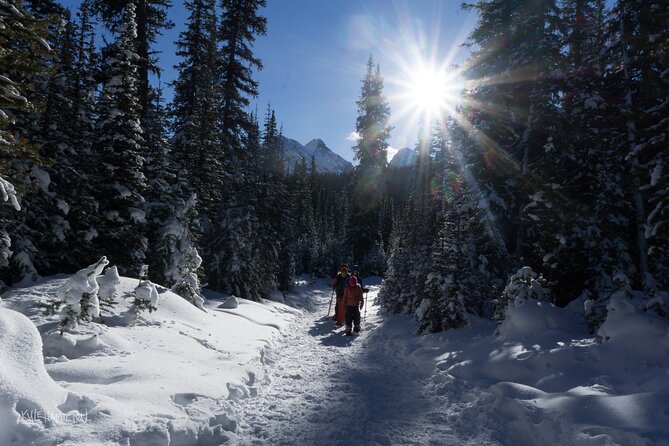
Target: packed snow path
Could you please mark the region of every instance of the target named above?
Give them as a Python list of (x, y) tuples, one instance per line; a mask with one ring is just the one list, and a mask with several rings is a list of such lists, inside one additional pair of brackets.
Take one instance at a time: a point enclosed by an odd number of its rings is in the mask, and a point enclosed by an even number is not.
[(245, 399), (238, 408), (241, 421), (237, 434), (240, 444), (249, 445), (436, 445), (463, 444), (448, 426), (447, 413), (438, 396), (425, 393), (425, 376), (410, 359), (394, 354), (392, 339), (386, 339), (377, 296), (379, 285), (371, 285), (367, 298), (368, 308), (361, 335), (345, 336), (344, 329), (334, 325), (331, 316), (326, 316), (331, 296), (331, 290), (320, 285), (313, 286), (302, 296), (306, 304), (305, 314), (292, 325), (286, 336), (284, 345), (270, 357), (263, 358), (269, 369), (269, 383), (260, 388), (258, 397)]

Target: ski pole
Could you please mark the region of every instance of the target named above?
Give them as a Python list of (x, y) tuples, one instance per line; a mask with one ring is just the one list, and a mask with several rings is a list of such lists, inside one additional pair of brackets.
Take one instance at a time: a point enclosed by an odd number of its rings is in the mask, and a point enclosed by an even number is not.
[(369, 305), (368, 298), (368, 292), (366, 292), (365, 295), (365, 300), (364, 305), (365, 311), (364, 309), (363, 323), (366, 330), (366, 316), (367, 306)]
[(331, 298), (328, 310), (327, 316), (329, 316), (329, 314), (331, 310), (332, 303), (334, 296), (335, 290), (333, 289), (332, 291)]

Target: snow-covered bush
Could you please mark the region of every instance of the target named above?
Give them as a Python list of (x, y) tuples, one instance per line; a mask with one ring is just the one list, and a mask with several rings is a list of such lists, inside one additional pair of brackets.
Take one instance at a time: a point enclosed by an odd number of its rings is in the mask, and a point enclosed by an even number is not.
[(99, 286), (99, 298), (101, 307), (112, 307), (116, 304), (118, 295), (117, 288), (120, 283), (120, 277), (116, 266), (111, 266), (105, 272), (105, 274), (98, 277), (97, 282)]
[(621, 299), (630, 300), (632, 296), (632, 289), (630, 280), (628, 276), (621, 272), (616, 272), (608, 286), (609, 292), (602, 290), (600, 297), (596, 300), (590, 297), (584, 301), (584, 308), (586, 317), (590, 330), (594, 332), (604, 323), (607, 318), (610, 303), (612, 299)]
[(61, 331), (68, 331), (77, 327), (80, 322), (85, 321), (89, 321), (94, 318), (98, 318), (100, 314), (99, 285), (96, 279), (101, 273), (104, 268), (108, 265), (109, 261), (103, 256), (98, 262), (78, 271), (66, 282), (62, 285), (58, 291), (59, 303), (64, 303), (64, 307), (61, 312)]
[(200, 280), (197, 275), (197, 271), (202, 263), (202, 258), (198, 255), (197, 250), (193, 249), (191, 253), (186, 254), (184, 261), (180, 263), (177, 274), (173, 274), (174, 284), (170, 290), (182, 297), (200, 309), (204, 311), (204, 300), (200, 291)]
[[(12, 254), (11, 248), (11, 239), (9, 235), (4, 228), (0, 228), (0, 269), (9, 266), (9, 260)], [(1, 191), (3, 201), (9, 201), (16, 210), (20, 210), (21, 208), (19, 204), (15, 188), (12, 184), (0, 176), (0, 193)], [(5, 287), (4, 282), (0, 281), (0, 289)], [(3, 134), (0, 131), (0, 142)]]
[(154, 263), (149, 262), (158, 270), (156, 277), (164, 280), (163, 284), (171, 287), (171, 291), (179, 295), (197, 307), (204, 310), (198, 271), (202, 264), (202, 260), (194, 244), (188, 220), (193, 218), (190, 214), (194, 211), (196, 194), (192, 194), (187, 200), (177, 199), (174, 205), (170, 206), (165, 205), (161, 208), (157, 205), (153, 205), (152, 214), (156, 214), (153, 219), (160, 220), (162, 224), (158, 231), (155, 250), (159, 253), (158, 257), (153, 259)]
[(148, 265), (143, 265), (140, 275), (139, 283), (133, 292), (127, 294), (123, 297), (131, 298), (133, 303), (126, 314), (126, 318), (133, 322), (136, 321), (139, 315), (143, 311), (148, 311), (151, 313), (157, 309), (158, 293), (155, 284), (148, 280)]
[(538, 274), (529, 266), (524, 266), (511, 276), (502, 294), (500, 301), (500, 306), (494, 319), (503, 319), (506, 313), (507, 308), (513, 306), (518, 306), (530, 300), (544, 301), (548, 301), (550, 297), (550, 291), (546, 286), (546, 281), (543, 276)]
[(0, 191), (2, 194), (3, 201), (9, 201), (12, 205), (17, 211), (21, 210), (16, 191), (13, 185), (2, 177), (0, 177)]

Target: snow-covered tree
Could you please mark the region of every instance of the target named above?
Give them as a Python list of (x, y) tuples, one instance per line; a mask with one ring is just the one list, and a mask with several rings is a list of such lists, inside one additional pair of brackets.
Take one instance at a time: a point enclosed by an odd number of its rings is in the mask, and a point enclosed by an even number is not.
[(96, 279), (102, 272), (102, 271), (110, 262), (103, 256), (101, 259), (86, 268), (80, 270), (76, 273), (61, 286), (58, 291), (58, 295), (59, 303), (65, 305), (61, 311), (61, 332), (75, 329), (82, 322), (88, 322), (100, 316), (100, 312), (99, 285)]
[(133, 46), (138, 57), (137, 64), (137, 97), (140, 108), (141, 120), (145, 121), (152, 108), (150, 77), (150, 72), (161, 73), (158, 65), (156, 56), (157, 52), (152, 46), (165, 29), (171, 29), (174, 25), (168, 18), (168, 11), (172, 4), (171, 0), (108, 0), (91, 4), (93, 10), (101, 16), (108, 29), (118, 34), (122, 33), (126, 26), (125, 16), (124, 15), (128, 5), (133, 4), (135, 11), (135, 18), (136, 30)]
[[(50, 48), (47, 42), (47, 22), (39, 20), (25, 9), (23, 3), (10, 0), (2, 0), (0, 4), (0, 169), (2, 176), (2, 190), (4, 201), (11, 200), (14, 208), (18, 209), (18, 202), (14, 187), (22, 191), (28, 190), (34, 178), (30, 175), (39, 163), (39, 156), (36, 145), (31, 142), (28, 130), (34, 121), (36, 104), (30, 101), (31, 95), (26, 86), (39, 82), (47, 68), (45, 57)], [(26, 224), (26, 213), (16, 213), (3, 205), (0, 209), (0, 240), (2, 262), (4, 267), (0, 273), (3, 280), (13, 281), (36, 274), (32, 261), (35, 257), (30, 228)], [(10, 251), (12, 240), (14, 246)], [(10, 262), (5, 265), (5, 259)]]
[(175, 66), (178, 76), (174, 83), (174, 98), (171, 105), (171, 129), (174, 135), (173, 139), (174, 155), (185, 172), (191, 190), (197, 194), (198, 204), (196, 210), (204, 218), (211, 219), (216, 205), (220, 202), (226, 189), (224, 185), (227, 175), (223, 167), (224, 156), (220, 142), (218, 108), (221, 101), (218, 68), (218, 51), (216, 43), (217, 21), (215, 0), (194, 0), (185, 2), (185, 7), (189, 14), (185, 30), (181, 32), (176, 44), (177, 54), (182, 60)]
[(550, 301), (550, 291), (545, 287), (546, 281), (542, 276), (533, 271), (530, 267), (524, 266), (511, 276), (505, 288), (502, 293), (501, 300), (501, 307), (505, 308), (509, 306), (517, 306), (531, 300), (546, 301)]
[(156, 286), (148, 278), (148, 265), (142, 265), (139, 275), (139, 282), (134, 291), (123, 296), (131, 299), (131, 305), (125, 315), (126, 320), (130, 323), (133, 323), (137, 321), (141, 312), (146, 311), (150, 313), (157, 310), (157, 307), (159, 296)]
[(136, 39), (135, 8), (133, 2), (126, 6), (124, 23), (115, 42), (106, 51), (105, 69), (106, 79), (98, 101), (98, 120), (96, 124), (97, 139), (94, 148), (99, 160), (99, 184), (97, 188), (97, 195), (100, 206), (96, 230), (99, 234), (96, 240), (99, 250), (106, 252), (122, 274), (136, 275), (144, 261), (147, 247), (146, 230), (146, 219), (143, 194), (146, 187), (146, 179), (143, 173), (145, 143), (139, 117), (140, 106), (137, 100), (137, 69), (139, 58), (135, 51)]
[(246, 108), (249, 104), (249, 98), (258, 95), (258, 83), (252, 77), (254, 69), (262, 70), (262, 63), (253, 53), (252, 48), (256, 37), (265, 35), (267, 19), (259, 15), (259, 9), (265, 6), (265, 0), (220, 0), (221, 13), (219, 30), (217, 36), (220, 44), (219, 63), (221, 88), (220, 119), (221, 140), (227, 159), (234, 166), (239, 167), (248, 161), (243, 142), (245, 134), (252, 127), (252, 120)]

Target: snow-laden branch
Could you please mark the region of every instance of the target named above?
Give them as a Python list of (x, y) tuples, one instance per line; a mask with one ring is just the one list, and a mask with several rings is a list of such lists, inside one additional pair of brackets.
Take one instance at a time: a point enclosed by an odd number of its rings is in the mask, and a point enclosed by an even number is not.
[(19, 203), (16, 191), (13, 185), (2, 177), (0, 177), (0, 190), (2, 194), (3, 201), (10, 201), (12, 205), (17, 211), (21, 211), (21, 207)]

